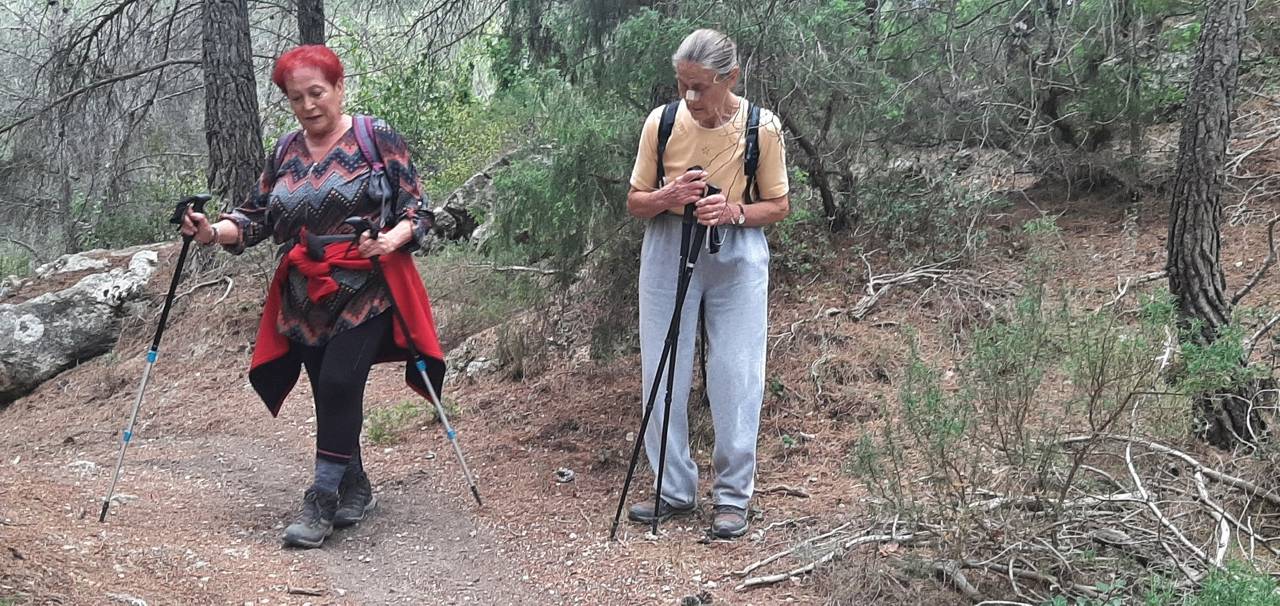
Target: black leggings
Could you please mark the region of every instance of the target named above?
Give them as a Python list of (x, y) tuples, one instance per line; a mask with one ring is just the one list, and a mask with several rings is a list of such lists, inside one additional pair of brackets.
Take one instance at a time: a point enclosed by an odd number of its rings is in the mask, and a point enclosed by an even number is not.
[(355, 327), (339, 333), (325, 345), (316, 347), (295, 345), (309, 376), (315, 401), (317, 428), (316, 457), (344, 464), (348, 463), (357, 451), (363, 420), (363, 395), (369, 372), (391, 329), (391, 313), (384, 312)]

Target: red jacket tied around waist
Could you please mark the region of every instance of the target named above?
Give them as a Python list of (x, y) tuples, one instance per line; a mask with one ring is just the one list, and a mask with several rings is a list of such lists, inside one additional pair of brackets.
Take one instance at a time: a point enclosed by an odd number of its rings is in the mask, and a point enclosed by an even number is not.
[[(358, 251), (347, 242), (328, 244), (322, 260), (313, 260), (307, 255), (305, 245), (298, 243), (282, 258), (272, 280), (259, 324), (249, 375), (250, 382), (274, 417), (300, 376), (301, 363), (299, 358), (287, 355), (294, 344), (276, 329), (290, 267), (307, 277), (307, 295), (314, 302), (320, 302), (337, 291), (339, 287), (330, 274), (336, 268), (358, 271), (373, 271), (373, 261), (359, 256)], [(410, 334), (406, 335), (398, 321), (393, 322), (393, 342), (384, 344), (376, 362), (406, 361), (405, 379), (407, 384), (426, 399), (430, 397), (408, 349), (409, 338), (426, 363), (427, 373), (437, 393), (441, 393), (444, 371), (444, 357), (439, 344), (428, 297), (421, 278), (409, 253), (398, 251), (380, 257), (382, 272), (395, 306), (404, 319)]]

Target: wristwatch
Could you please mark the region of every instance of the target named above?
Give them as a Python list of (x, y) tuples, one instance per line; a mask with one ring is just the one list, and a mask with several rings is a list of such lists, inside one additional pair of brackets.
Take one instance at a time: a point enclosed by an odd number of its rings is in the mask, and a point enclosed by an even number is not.
[(745, 213), (745, 206), (739, 203), (739, 215), (733, 219), (733, 225), (740, 226), (744, 224), (746, 220)]

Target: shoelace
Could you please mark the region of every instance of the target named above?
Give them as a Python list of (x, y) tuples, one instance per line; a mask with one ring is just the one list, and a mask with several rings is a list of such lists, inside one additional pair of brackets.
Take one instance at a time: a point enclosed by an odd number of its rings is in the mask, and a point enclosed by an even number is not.
[(744, 519), (746, 518), (746, 513), (743, 509), (730, 505), (715, 505), (713, 509), (715, 515), (730, 514), (738, 516)]

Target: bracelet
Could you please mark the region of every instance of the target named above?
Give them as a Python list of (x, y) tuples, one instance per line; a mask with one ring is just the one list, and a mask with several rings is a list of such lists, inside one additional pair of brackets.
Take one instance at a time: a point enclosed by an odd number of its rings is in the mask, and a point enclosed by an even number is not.
[(219, 243), (219, 233), (218, 229), (215, 224), (210, 224), (210, 227), (213, 234), (212, 239), (208, 242), (204, 244), (207, 246), (213, 245)]

